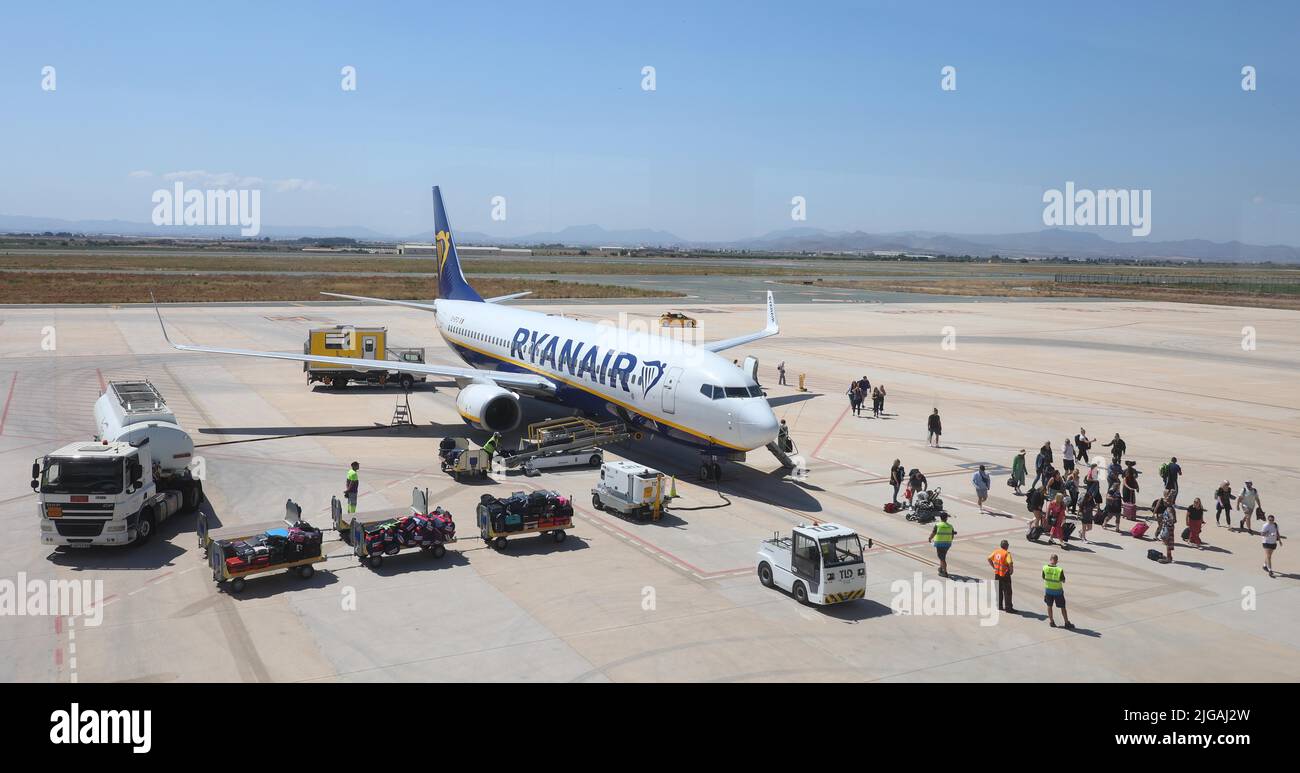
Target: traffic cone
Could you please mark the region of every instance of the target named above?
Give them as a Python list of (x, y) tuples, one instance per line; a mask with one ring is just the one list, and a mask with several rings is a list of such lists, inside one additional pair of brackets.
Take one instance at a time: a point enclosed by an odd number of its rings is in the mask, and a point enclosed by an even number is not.
[(670, 498), (677, 498), (678, 496), (676, 489), (676, 476), (674, 475), (671, 480), (671, 483), (669, 495)]

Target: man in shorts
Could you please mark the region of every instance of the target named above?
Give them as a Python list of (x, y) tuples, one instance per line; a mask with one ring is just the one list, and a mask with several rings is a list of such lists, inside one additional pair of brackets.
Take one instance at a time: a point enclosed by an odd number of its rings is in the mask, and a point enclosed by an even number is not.
[(946, 556), (956, 534), (955, 530), (948, 522), (948, 513), (940, 512), (928, 540), (935, 546), (939, 563), (939, 575), (944, 578), (948, 577), (946, 561)]
[(1052, 554), (1048, 563), (1043, 568), (1042, 574), (1045, 584), (1045, 601), (1048, 611), (1049, 622), (1052, 628), (1057, 627), (1054, 615), (1054, 607), (1059, 608), (1062, 614), (1065, 628), (1071, 629), (1075, 627), (1069, 620), (1063, 588), (1065, 578), (1063, 569), (1058, 566), (1058, 558), (1057, 554)]

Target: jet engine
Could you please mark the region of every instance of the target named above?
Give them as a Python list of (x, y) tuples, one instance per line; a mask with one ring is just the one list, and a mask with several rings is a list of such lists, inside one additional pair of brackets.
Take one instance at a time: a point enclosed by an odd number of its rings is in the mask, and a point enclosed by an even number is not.
[(457, 410), (465, 420), (477, 429), (496, 432), (506, 432), (517, 426), (521, 418), (521, 410), (518, 397), (515, 393), (493, 384), (473, 383), (461, 389), (456, 400)]

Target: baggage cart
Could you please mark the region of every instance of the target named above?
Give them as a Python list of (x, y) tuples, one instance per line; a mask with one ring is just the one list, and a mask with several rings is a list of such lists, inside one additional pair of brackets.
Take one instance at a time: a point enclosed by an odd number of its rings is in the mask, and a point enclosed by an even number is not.
[(353, 555), (364, 565), (377, 569), (381, 567), (385, 557), (415, 549), (419, 549), (438, 560), (446, 554), (446, 545), (457, 541), (454, 536), (448, 540), (437, 539), (430, 545), (406, 545), (399, 548), (396, 553), (371, 553), (367, 547), (365, 535), (380, 525), (396, 520), (402, 516), (416, 514), (429, 515), (428, 491), (413, 487), (412, 494), (412, 503), (409, 510), (389, 513), (382, 517), (375, 518), (375, 512), (352, 517), (344, 523), (341, 502), (333, 497), (331, 503), (332, 519), (336, 528), (352, 548)]
[[(549, 534), (556, 543), (562, 543), (567, 537), (566, 529), (573, 528), (573, 516), (548, 517), (545, 513), (538, 515), (523, 514), (518, 516), (518, 526), (507, 525), (499, 530), (494, 526), (491, 514), (491, 503), (485, 500), (497, 501), (490, 495), (485, 495), (476, 510), (476, 524), (485, 543), (499, 551), (506, 550), (509, 538), (535, 534), (545, 536)], [(571, 495), (568, 500), (571, 506), (573, 501)]]
[[(213, 537), (209, 528), (207, 513), (200, 515), (198, 523), (198, 538), (212, 572), (213, 579), (219, 588), (225, 586), (231, 593), (240, 593), (244, 589), (247, 578), (272, 572), (285, 571), (296, 574), (304, 580), (314, 575), (314, 565), (326, 560), (323, 548), (315, 555), (288, 561), (272, 562), (233, 570), (226, 564), (224, 547), (235, 542), (254, 539), (266, 530), (252, 531), (230, 536)], [(296, 526), (301, 520), (301, 507), (289, 499), (286, 503), (286, 515), (282, 522), (289, 527)]]

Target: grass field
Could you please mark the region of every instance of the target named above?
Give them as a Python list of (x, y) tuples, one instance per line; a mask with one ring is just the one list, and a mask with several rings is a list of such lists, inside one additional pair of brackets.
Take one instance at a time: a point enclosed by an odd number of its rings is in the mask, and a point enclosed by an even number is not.
[[(212, 274), (159, 277), (156, 282), (140, 275), (91, 272), (76, 273), (0, 272), (0, 303), (52, 304), (57, 303), (148, 303), (151, 288), (160, 302), (319, 301), (321, 291), (397, 299), (428, 299), (435, 288), (429, 278), (391, 277), (372, 277), (260, 276)], [(487, 278), (475, 280), (475, 287), (485, 298), (530, 290), (536, 299), (563, 298), (679, 297), (677, 293), (606, 285), (556, 281)]]
[(942, 295), (983, 297), (1104, 298), (1209, 304), (1214, 305), (1300, 309), (1300, 285), (1278, 285), (1278, 290), (1271, 292), (1253, 292), (1244, 284), (1189, 284), (1177, 285), (1119, 284), (1079, 282), (1059, 282), (1046, 279), (1021, 279), (1009, 277), (997, 279), (943, 279), (892, 281), (824, 281), (818, 286), (849, 288)]

